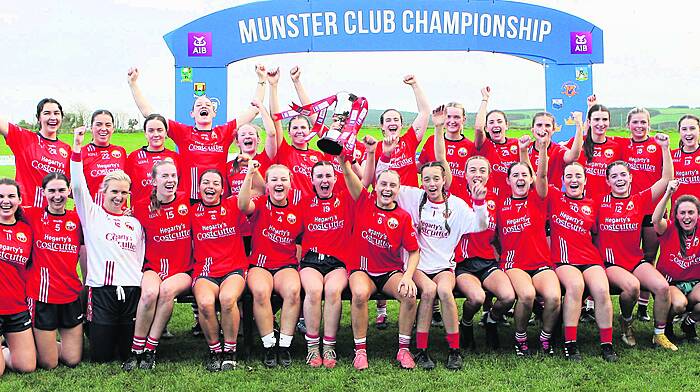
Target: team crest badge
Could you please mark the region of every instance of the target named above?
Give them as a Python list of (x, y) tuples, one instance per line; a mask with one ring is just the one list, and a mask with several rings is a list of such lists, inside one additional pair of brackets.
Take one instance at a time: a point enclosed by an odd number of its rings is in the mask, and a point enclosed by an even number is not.
[(340, 201), (337, 197), (334, 202), (334, 208), (338, 208), (340, 204)]
[(634, 204), (631, 200), (627, 205), (626, 208), (628, 211), (634, 209)]
[(70, 220), (65, 223), (65, 229), (69, 231), (74, 231), (77, 227), (76, 223)]
[(512, 145), (510, 148), (510, 152), (513, 154), (517, 154), (518, 150), (518, 146), (516, 145)]
[(63, 148), (59, 148), (59, 153), (63, 158), (67, 158), (68, 156), (68, 152)]
[(592, 212), (590, 207), (588, 206), (583, 206), (582, 205), (581, 210), (585, 215), (590, 215), (591, 213)]
[(27, 237), (25, 233), (21, 232), (17, 232), (16, 235), (17, 240), (23, 243), (27, 241)]
[(700, 164), (700, 156), (696, 156), (694, 160), (696, 164)]
[(448, 219), (451, 215), (452, 211), (449, 209), (445, 209), (442, 214), (445, 219)]
[(611, 158), (614, 156), (614, 151), (611, 149), (607, 149), (604, 151), (604, 155), (605, 157), (610, 159)]
[(224, 209), (226, 208), (222, 206), (221, 209), (220, 214), (221, 216), (225, 216), (227, 213), (226, 209)]
[(496, 205), (495, 201), (491, 200), (488, 200), (487, 203), (487, 208), (492, 211), (495, 210), (496, 206)]
[(184, 204), (180, 204), (178, 207), (178, 213), (182, 216), (186, 215), (188, 212), (188, 207)]
[(392, 217), (388, 220), (387, 224), (390, 229), (395, 229), (398, 227), (398, 223), (399, 224), (397, 219)]
[(125, 222), (125, 227), (132, 231), (134, 231), (134, 226), (128, 222)]
[(316, 156), (312, 155), (310, 157), (309, 155), (309, 159), (313, 164), (314, 162), (314, 164), (318, 162), (318, 158)]
[(112, 157), (116, 159), (122, 158), (121, 157), (122, 155), (120, 151), (116, 150), (113, 150), (111, 153)]
[(290, 214), (287, 215), (287, 220), (289, 224), (295, 224), (297, 220), (296, 216), (295, 215), (290, 213)]
[(458, 155), (461, 157), (466, 157), (468, 153), (467, 149), (463, 147), (458, 150)]
[(647, 146), (647, 150), (649, 153), (653, 153), (657, 151), (657, 147), (654, 145), (649, 145)]

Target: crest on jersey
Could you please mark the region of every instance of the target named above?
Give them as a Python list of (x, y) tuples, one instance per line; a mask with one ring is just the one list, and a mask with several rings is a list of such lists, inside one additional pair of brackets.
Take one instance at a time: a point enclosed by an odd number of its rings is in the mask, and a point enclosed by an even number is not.
[(134, 231), (134, 227), (131, 223), (127, 222), (125, 222), (125, 227), (130, 230), (133, 231)]
[(496, 205), (495, 201), (491, 200), (488, 200), (487, 203), (487, 208), (492, 211), (495, 210), (496, 206)]
[(309, 156), (309, 160), (313, 163), (314, 163), (314, 164), (318, 162), (318, 158), (314, 155), (310, 155), (312, 156)]
[(178, 207), (178, 213), (182, 216), (186, 215), (188, 212), (188, 207), (184, 204), (180, 204)]
[(393, 217), (387, 221), (387, 224), (390, 229), (395, 229), (398, 227), (399, 223), (397, 219)]
[(70, 220), (65, 223), (65, 229), (69, 231), (72, 231), (76, 229), (77, 227), (76, 223)]
[(698, 157), (694, 157), (696, 158), (694, 159), (696, 164), (700, 164), (700, 156), (696, 156)]
[(512, 154), (516, 154), (518, 151), (518, 146), (516, 145), (512, 145), (511, 144), (510, 151)]
[(657, 147), (654, 145), (651, 144), (647, 146), (647, 152), (652, 153), (656, 152), (657, 151)]
[(362, 156), (362, 152), (359, 150), (355, 149), (353, 153), (353, 159), (357, 160), (361, 159)]
[(226, 209), (224, 209), (226, 208), (222, 206), (220, 211), (220, 215), (223, 216), (225, 216), (227, 213)]
[(289, 224), (295, 224), (297, 220), (296, 216), (293, 214), (291, 213), (287, 215), (287, 220)]
[(63, 148), (59, 148), (59, 153), (63, 158), (67, 158), (68, 156), (68, 152)]
[(586, 215), (590, 215), (591, 213), (592, 212), (590, 207), (585, 205), (581, 207), (581, 211)]
[(114, 150), (110, 152), (113, 158), (117, 159), (121, 158), (122, 154), (119, 150)]
[(452, 212), (453, 211), (449, 209), (445, 209), (442, 214), (445, 219), (447, 219), (451, 216)]
[(628, 211), (634, 209), (634, 203), (631, 201), (629, 201), (626, 207), (626, 208)]
[(340, 201), (337, 197), (334, 202), (334, 208), (335, 208), (339, 207), (340, 203)]
[(211, 140), (217, 140), (218, 138), (218, 137), (217, 133), (213, 132), (211, 134)]
[(467, 149), (464, 147), (460, 147), (458, 151), (458, 155), (461, 157), (466, 157), (468, 153)]
[(607, 158), (612, 158), (614, 155), (614, 151), (611, 149), (606, 149), (604, 152), (604, 156)]
[(25, 233), (21, 232), (17, 232), (19, 233), (16, 233), (16, 237), (18, 241), (23, 242), (23, 243), (27, 241), (27, 237)]

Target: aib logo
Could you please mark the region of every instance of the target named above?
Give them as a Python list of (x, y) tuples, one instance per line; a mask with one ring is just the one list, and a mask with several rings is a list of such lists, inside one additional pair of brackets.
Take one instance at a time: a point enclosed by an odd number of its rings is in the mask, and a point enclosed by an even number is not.
[(592, 54), (592, 36), (591, 32), (570, 32), (570, 54)]
[(188, 34), (188, 57), (208, 57), (212, 56), (212, 32), (193, 32)]

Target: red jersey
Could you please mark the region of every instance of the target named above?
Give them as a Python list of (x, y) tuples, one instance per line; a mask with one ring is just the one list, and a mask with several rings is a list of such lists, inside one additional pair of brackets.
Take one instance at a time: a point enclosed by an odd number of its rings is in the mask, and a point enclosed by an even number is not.
[(30, 227), (26, 223), (19, 221), (12, 225), (0, 225), (0, 299), (0, 315), (12, 315), (28, 310), (26, 299), (26, 287), (25, 283), (26, 273), (26, 267), (31, 255), (32, 247), (32, 232)]
[(146, 241), (144, 271), (151, 270), (157, 273), (162, 281), (178, 273), (187, 272), (192, 270), (191, 211), (189, 200), (183, 193), (178, 193), (175, 199), (169, 203), (162, 203), (159, 209), (152, 211), (150, 207), (150, 200), (135, 206), (134, 213), (144, 229)]
[[(175, 163), (177, 168), (178, 174), (182, 174), (178, 162), (178, 154), (173, 151), (166, 149), (156, 152), (148, 151), (147, 147), (143, 147), (129, 154), (127, 158), (125, 171), (129, 176), (131, 180), (131, 206), (145, 203), (148, 204), (153, 188), (151, 175), (153, 165), (157, 162), (170, 157)], [(178, 190), (183, 190), (181, 180), (178, 184)]]
[(502, 206), (496, 210), (496, 223), (498, 240), (501, 246), (500, 263), (502, 269), (518, 268), (524, 270), (536, 270), (542, 267), (551, 265), (550, 258), (550, 250), (546, 239), (545, 228), (547, 201), (539, 197), (535, 190), (531, 190), (527, 197), (521, 199), (510, 196), (502, 199)]
[(665, 276), (668, 281), (672, 282), (679, 281), (696, 280), (700, 279), (700, 233), (696, 230), (695, 234), (686, 239), (685, 245), (686, 249), (685, 256), (680, 253), (680, 241), (677, 229), (669, 220), (667, 231), (659, 237), (660, 245), (660, 250), (657, 268), (661, 274)]
[(598, 215), (597, 219), (598, 233), (598, 247), (600, 255), (607, 264), (616, 265), (632, 272), (635, 267), (643, 260), (644, 256), (640, 246), (642, 223), (649, 206), (653, 206), (651, 190), (648, 189), (640, 193), (632, 195), (626, 198), (617, 198), (608, 193), (598, 204)]
[[(618, 160), (622, 160), (622, 150), (626, 139), (622, 138), (616, 138), (608, 136), (605, 142), (601, 143), (594, 143), (594, 150), (593, 157), (589, 163), (584, 152), (581, 153), (578, 162), (585, 167), (586, 181), (586, 197), (596, 200), (600, 199), (611, 191), (606, 182), (606, 171), (609, 164)], [(573, 143), (573, 139), (570, 139), (568, 147)]]
[(674, 167), (674, 178), (679, 181), (679, 185), (678, 189), (672, 196), (672, 204), (680, 196), (684, 194), (691, 194), (700, 197), (700, 147), (694, 153), (686, 153), (680, 148), (672, 151), (672, 156)]
[(409, 213), (397, 206), (392, 210), (384, 210), (376, 206), (376, 194), (363, 190), (354, 207), (353, 252), (349, 266), (350, 270), (362, 270), (372, 274), (380, 274), (403, 270), (404, 266), (401, 253), (402, 248), (409, 252), (420, 250), (411, 218)]
[[(238, 170), (237, 171), (234, 165), (235, 161), (232, 160), (226, 163), (226, 170), (225, 174), (227, 179), (228, 189), (229, 195), (234, 196), (238, 196), (241, 187), (248, 171), (247, 165), (245, 165)], [(272, 162), (265, 151), (263, 151), (258, 153), (252, 158), (260, 163), (259, 172), (264, 179), (265, 177), (265, 172), (272, 164)]]
[(200, 203), (193, 205), (191, 215), (191, 221), (194, 256), (195, 262), (193, 275), (195, 279), (199, 277), (222, 277), (231, 272), (240, 269), (246, 269), (248, 265), (245, 254), (243, 242), (240, 230), (240, 225), (245, 218), (238, 208), (236, 197), (222, 200), (217, 206), (206, 206)]
[(83, 170), (87, 183), (88, 188), (96, 204), (102, 205), (103, 194), (100, 190), (104, 177), (108, 174), (117, 170), (124, 170), (126, 166), (126, 160), (127, 154), (123, 147), (114, 145), (110, 145), (102, 147), (91, 143), (81, 149), (83, 165)]
[[(418, 169), (416, 163), (416, 150), (421, 141), (418, 140), (414, 129), (411, 126), (404, 135), (399, 138), (398, 144), (391, 157), (390, 165), (390, 169), (394, 170), (400, 175), (400, 184), (409, 186), (418, 187)], [(382, 142), (380, 141), (376, 149), (377, 153), (375, 159), (378, 161), (383, 151)]]
[(303, 226), (302, 255), (305, 255), (309, 250), (321, 254), (333, 256), (346, 263), (346, 256), (351, 237), (353, 200), (347, 192), (334, 193), (329, 199), (322, 199), (317, 196), (304, 199), (301, 204), (304, 208), (301, 217)]
[[(547, 149), (548, 163), (548, 180), (549, 184), (561, 189), (563, 188), (563, 178), (565, 165), (564, 156), (569, 149), (561, 146), (559, 144), (552, 142)], [(530, 162), (534, 171), (537, 172), (540, 160), (539, 157), (539, 151), (532, 146), (530, 146), (528, 153)]]
[[(485, 198), (489, 220), (487, 229), (481, 232), (475, 233), (470, 233), (463, 235), (455, 251), (455, 259), (458, 263), (470, 258), (479, 258), (489, 260), (496, 260), (497, 256), (493, 245), (496, 237), (496, 225), (495, 216), (498, 198), (495, 194), (489, 191)], [(473, 207), (473, 200), (470, 193), (465, 200), (471, 209)]]
[(59, 140), (53, 140), (45, 138), (39, 133), (27, 130), (10, 123), (6, 138), (6, 142), (15, 157), (16, 172), (15, 176), (20, 188), (23, 205), (41, 207), (45, 205), (45, 200), (43, 196), (42, 181), (47, 174), (53, 172), (58, 172), (69, 175), (69, 165), (71, 146)]
[(77, 272), (77, 268), (82, 235), (80, 220), (77, 213), (72, 210), (67, 210), (63, 215), (55, 215), (42, 208), (24, 208), (24, 214), (33, 232), (32, 261), (27, 271), (27, 296), (40, 302), (55, 304), (64, 304), (76, 301), (83, 286)]
[(303, 230), (301, 217), (303, 212), (302, 205), (294, 202), (295, 198), (290, 194), (287, 206), (283, 207), (276, 206), (270, 202), (267, 196), (262, 196), (255, 199), (255, 210), (249, 219), (253, 225), (252, 246), (252, 252), (249, 260), (251, 265), (271, 270), (279, 269), (286, 266), (299, 264), (296, 257), (296, 240)]
[(488, 160), (491, 165), (491, 172), (489, 181), (490, 187), (496, 188), (496, 196), (503, 198), (511, 194), (511, 190), (506, 181), (508, 168), (514, 163), (519, 161), (519, 150), (517, 138), (507, 138), (505, 143), (499, 144), (495, 143), (489, 139), (486, 139), (480, 150), (476, 150), (476, 154), (484, 156)]
[(168, 124), (168, 135), (178, 147), (181, 167), (186, 169), (180, 174), (180, 183), (190, 199), (200, 199), (199, 188), (199, 178), (203, 172), (209, 169), (218, 169), (225, 177), (228, 151), (233, 141), (233, 134), (237, 126), (236, 120), (229, 121), (225, 124), (215, 127), (211, 130), (199, 130), (193, 127), (169, 119)]
[(307, 197), (315, 194), (311, 182), (311, 168), (319, 161), (326, 160), (326, 154), (309, 148), (302, 150), (296, 148), (290, 145), (283, 139), (282, 143), (279, 148), (276, 158), (276, 163), (284, 165), (292, 172), (291, 184), (293, 189), (297, 189), (301, 191), (302, 197)]
[[(461, 140), (455, 141), (445, 138), (446, 157), (450, 167), (453, 178), (450, 193), (465, 200), (469, 198), (466, 179), (466, 163), (469, 157), (475, 154), (475, 147), (472, 141), (463, 136)], [(424, 145), (418, 161), (419, 167), (425, 164), (436, 160), (434, 145), (434, 135), (431, 135)]]
[(571, 198), (554, 186), (550, 186), (547, 199), (549, 212), (549, 220), (551, 228), (551, 261), (555, 264), (588, 265), (603, 265), (602, 261), (592, 239), (591, 231), (595, 229), (596, 217), (596, 206), (593, 200), (588, 198), (578, 199)]
[[(636, 142), (630, 139), (627, 145), (623, 145), (622, 151), (623, 155), (623, 160), (629, 164), (630, 168), (630, 172), (633, 176), (633, 180), (631, 186), (631, 194), (637, 194), (649, 188), (662, 177), (663, 161), (662, 150), (660, 146), (655, 142), (654, 138), (649, 137), (644, 142)], [(651, 206), (651, 209), (646, 212), (652, 215), (654, 206)]]

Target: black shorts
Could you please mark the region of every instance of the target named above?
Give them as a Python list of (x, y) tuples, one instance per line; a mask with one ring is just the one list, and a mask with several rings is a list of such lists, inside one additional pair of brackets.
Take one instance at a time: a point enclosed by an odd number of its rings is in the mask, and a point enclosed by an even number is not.
[(447, 269), (444, 269), (435, 273), (430, 274), (423, 272), (430, 280), (432, 280), (439, 274), (447, 271), (452, 272), (454, 271), (450, 268), (445, 268)]
[(105, 286), (101, 287), (90, 287), (88, 293), (87, 316), (88, 321), (96, 324), (108, 326), (121, 325), (128, 325), (135, 322), (137, 306), (140, 298), (141, 288), (137, 286)]
[(221, 277), (200, 276), (196, 279), (204, 279), (213, 283), (219, 286), (229, 277), (233, 275), (238, 275), (242, 277), (245, 282), (246, 278), (246, 274), (245, 270), (241, 269), (237, 269), (237, 270), (232, 271)]
[(252, 253), (252, 236), (244, 236), (243, 239), (244, 249), (246, 256), (250, 256)]
[(548, 266), (544, 266), (534, 270), (522, 270), (525, 272), (532, 278), (533, 277), (541, 272), (552, 270), (552, 268)]
[(316, 270), (324, 276), (333, 271), (341, 268), (345, 269), (345, 264), (334, 256), (319, 254), (315, 252), (309, 251), (304, 256), (300, 262), (299, 266), (299, 270), (306, 268), (312, 268)]
[(628, 270), (625, 268), (619, 265), (606, 262), (604, 262), (604, 266), (606, 269), (610, 267), (614, 266), (625, 269), (629, 272), (633, 273), (638, 267), (645, 263), (650, 263), (653, 267), (653, 264), (646, 260), (642, 259), (630, 270)]
[(576, 268), (582, 273), (588, 269), (595, 266), (599, 266), (597, 264), (579, 265), (575, 265), (563, 263), (559, 263), (558, 262), (557, 267), (567, 265)]
[(499, 261), (492, 259), (490, 260), (477, 257), (469, 258), (457, 264), (455, 271), (455, 275), (458, 276), (465, 273), (468, 273), (476, 277), (483, 283), (489, 275), (499, 268)]
[(362, 270), (355, 270), (351, 271), (350, 275), (355, 272), (362, 272), (366, 274), (375, 285), (378, 290), (383, 292), (383, 289), (387, 282), (393, 275), (403, 271), (395, 270), (397, 271), (392, 271), (375, 276), (371, 275), (366, 271)]
[(270, 269), (253, 265), (249, 265), (249, 269), (256, 268), (261, 268), (271, 273), (272, 276), (274, 277), (275, 274), (285, 269), (293, 269), (297, 270), (299, 265), (295, 264), (290, 264), (292, 265), (288, 265), (275, 269)]
[(52, 331), (58, 329), (67, 329), (75, 327), (79, 325), (83, 322), (84, 316), (81, 303), (78, 298), (76, 301), (64, 304), (52, 304), (34, 300), (30, 300), (30, 311), (32, 318), (34, 328), (46, 331)]
[(546, 220), (545, 223), (545, 234), (547, 237), (551, 237), (551, 225), (549, 220)]
[(642, 222), (642, 227), (653, 227), (652, 219), (652, 215), (645, 215)]
[(29, 311), (24, 311), (15, 314), (7, 315), (0, 315), (0, 334), (15, 333), (22, 332), (30, 328), (31, 328), (31, 320)]

